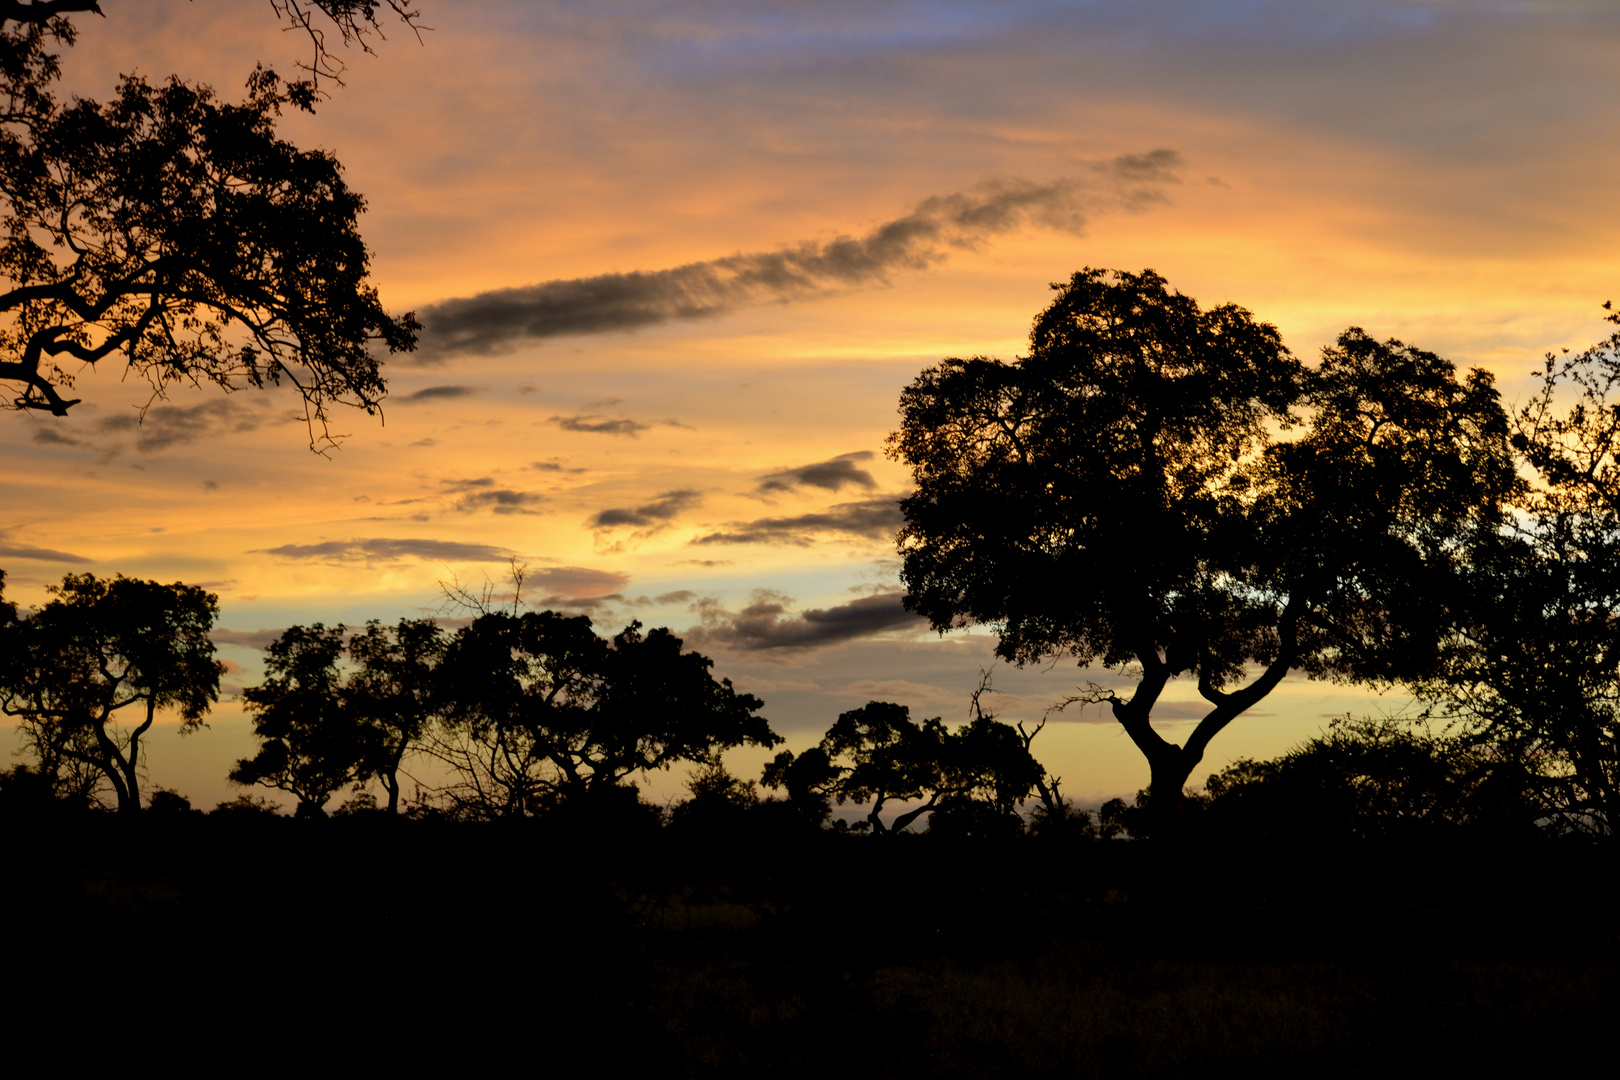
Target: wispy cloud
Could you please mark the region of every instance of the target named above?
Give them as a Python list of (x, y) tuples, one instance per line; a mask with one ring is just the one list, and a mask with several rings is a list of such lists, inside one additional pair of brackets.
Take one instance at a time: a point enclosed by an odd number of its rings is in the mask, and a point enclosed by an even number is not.
[(96, 427), (104, 434), (135, 436), (135, 449), (142, 453), (153, 453), (226, 434), (244, 433), (256, 430), (272, 417), (258, 402), (246, 403), (235, 397), (213, 399), (189, 406), (158, 404), (146, 410), (144, 416), (129, 413), (103, 418)]
[(662, 270), (607, 274), (492, 291), (429, 305), (422, 313), (424, 332), (418, 358), (431, 361), (456, 354), (495, 354), (527, 340), (631, 330), (673, 321), (713, 317), (738, 308), (775, 301), (802, 300), (887, 281), (892, 272), (921, 270), (945, 260), (952, 250), (965, 249), (1028, 224), (1079, 233), (1090, 215), (1113, 209), (1138, 209), (1163, 200), (1166, 186), (1180, 182), (1181, 158), (1174, 150), (1162, 149), (1096, 162), (1086, 175), (1047, 182), (1009, 181), (984, 184), (974, 190), (926, 199), (904, 216), (885, 223), (861, 237), (841, 236), (826, 242), (810, 241), (772, 251), (746, 252)]
[(0, 558), (21, 559), (25, 560), (79, 565), (91, 563), (91, 559), (71, 553), (29, 545), (9, 542), (8, 537), (16, 527), (0, 528)]
[(556, 424), (564, 430), (574, 432), (599, 434), (636, 436), (653, 425), (628, 418), (613, 418), (592, 414), (565, 416), (552, 416), (547, 421)]
[(685, 631), (686, 639), (706, 647), (728, 647), (741, 650), (802, 649), (821, 647), (895, 630), (923, 628), (926, 624), (920, 617), (904, 609), (900, 592), (881, 593), (825, 609), (810, 609), (796, 615), (789, 613), (791, 599), (773, 591), (756, 591), (750, 604), (734, 615), (712, 601), (698, 605), (703, 624)]
[(871, 489), (878, 485), (869, 471), (859, 467), (858, 463), (870, 460), (876, 455), (871, 451), (858, 451), (841, 455), (829, 460), (771, 473), (761, 479), (758, 489), (761, 493), (787, 492), (802, 486), (816, 487), (836, 492), (848, 484)]
[(468, 396), (476, 392), (476, 387), (457, 385), (442, 385), (423, 388), (402, 397), (390, 399), (399, 403), (414, 403), (433, 400), (454, 399)]
[(653, 502), (632, 508), (614, 508), (601, 511), (592, 516), (587, 523), (593, 528), (604, 529), (620, 527), (630, 527), (643, 529), (660, 527), (684, 511), (701, 504), (701, 495), (697, 490), (683, 489), (661, 493)]
[(293, 559), (341, 563), (379, 561), (395, 561), (405, 558), (428, 560), (466, 562), (505, 562), (515, 554), (507, 549), (489, 545), (415, 538), (360, 538), (342, 541), (328, 541), (312, 544), (287, 544), (272, 548), (255, 550), (249, 554), (267, 554)]
[(455, 509), (465, 512), (488, 509), (499, 515), (532, 514), (539, 512), (528, 508), (544, 501), (544, 495), (502, 488), (485, 490), (467, 494), (456, 503)]
[(802, 546), (812, 543), (817, 534), (839, 534), (875, 539), (892, 539), (904, 523), (897, 498), (885, 497), (833, 505), (825, 511), (784, 517), (771, 517), (734, 523), (726, 529), (695, 538), (692, 543), (696, 545), (768, 544), (792, 544)]
[(656, 426), (687, 428), (691, 427), (673, 418), (647, 421), (624, 417), (611, 417), (599, 414), (591, 413), (569, 416), (553, 415), (546, 422), (556, 424), (565, 431), (581, 433), (636, 437)]

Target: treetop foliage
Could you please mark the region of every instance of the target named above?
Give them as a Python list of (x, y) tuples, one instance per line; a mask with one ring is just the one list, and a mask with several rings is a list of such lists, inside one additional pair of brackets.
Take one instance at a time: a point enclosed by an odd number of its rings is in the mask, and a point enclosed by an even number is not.
[[(986, 622), (999, 631), (998, 654), (1019, 664), (1058, 654), (1111, 668), (1135, 665), (1143, 678), (1130, 700), (1097, 688), (1082, 700), (1107, 701), (1155, 769), (1155, 784), (1178, 793), (1211, 737), (1298, 667), (1315, 676), (1388, 683), (1434, 669), (1445, 632), (1443, 597), (1432, 586), (1457, 568), (1470, 530), (1498, 523), (1517, 486), (1505, 417), (1488, 373), (1458, 374), (1443, 358), (1349, 328), (1311, 369), (1288, 353), (1275, 329), (1232, 304), (1204, 311), (1156, 275), (1086, 269), (1075, 274), (1033, 326), (1030, 355), (1016, 361), (948, 359), (921, 374), (901, 395), (901, 427), (890, 438), (888, 451), (911, 467), (917, 488), (901, 505), (907, 522), (899, 535), (906, 603), (940, 630)], [(1169, 678), (1192, 674), (1212, 709), (1181, 748), (1168, 743), (1151, 727), (1151, 708)]]
[[(222, 103), (210, 88), (172, 78), (160, 84), (125, 75), (112, 101), (57, 101), (49, 89), (60, 73), (56, 48), (74, 43), (72, 23), (39, 15), (55, 5), (11, 5), (0, 13), (0, 378), (23, 386), (11, 406), (65, 415), (76, 401), (61, 394), (75, 384), (71, 361), (93, 366), (116, 353), (160, 395), (176, 383), (210, 383), (227, 390), (289, 383), (301, 393), (314, 438), (326, 439), (327, 407), (338, 402), (376, 412), (386, 387), (374, 346), (397, 352), (414, 348), (418, 326), (413, 315), (387, 315), (368, 277), (370, 256), (356, 228), (365, 201), (345, 185), (338, 161), (325, 151), (303, 151), (276, 137), (275, 122), (284, 106), (313, 110), (317, 90), (313, 80), (282, 81), (271, 69), (255, 69), (241, 104)], [(375, 21), (376, 4), (326, 4), (340, 29)], [(276, 10), (307, 25), (310, 6), (282, 1)]]
[[(184, 730), (195, 730), (217, 698), (221, 671), (209, 634), (218, 615), (217, 596), (194, 586), (81, 574), (65, 576), (61, 585), (48, 587), (50, 599), (28, 618), (18, 619), (14, 608), (0, 601), (0, 711), (21, 719), (25, 741), (41, 762), (42, 770), (83, 799), (103, 780), (112, 787), (121, 811), (140, 809), (141, 740), (161, 709), (178, 713)], [(127, 731), (119, 729), (118, 714), (131, 709), (138, 717)]]
[(546, 611), (515, 614), (494, 611), (480, 616), (453, 638), (442, 665), (447, 734), (430, 749), (464, 778), (451, 794), (480, 816), (528, 815), (551, 802), (619, 786), (627, 777), (684, 762), (708, 762), (716, 752), (743, 744), (769, 746), (782, 741), (758, 713), (764, 702), (711, 677), (712, 660), (700, 653), (683, 651), (681, 639), (664, 627), (644, 633), (635, 622), (609, 640), (594, 634), (589, 618)]
[[(816, 745), (797, 755), (784, 750), (763, 769), (764, 787), (785, 790), (789, 803), (817, 822), (827, 819), (830, 799), (871, 805), (863, 827), (879, 834), (903, 832), (924, 814), (930, 814), (929, 828), (953, 820), (964, 835), (1022, 830), (1019, 806), (1037, 789), (1048, 809), (1061, 816), (1068, 809), (1057, 801), (1056, 784), (1029, 752), (1030, 736), (981, 712), (971, 722), (952, 732), (940, 718), (912, 721), (909, 706), (876, 701), (841, 714)], [(886, 824), (880, 815), (891, 800), (912, 803)]]

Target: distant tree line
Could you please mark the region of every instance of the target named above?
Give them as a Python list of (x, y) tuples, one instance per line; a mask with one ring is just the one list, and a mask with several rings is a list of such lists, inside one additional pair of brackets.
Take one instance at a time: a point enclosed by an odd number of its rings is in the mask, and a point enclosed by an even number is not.
[[(710, 675), (711, 661), (664, 628), (644, 633), (637, 623), (604, 640), (584, 616), (486, 611), (452, 634), (429, 618), (369, 623), (360, 631), (318, 624), (288, 628), (266, 649), (264, 681), (242, 692), (260, 749), (234, 765), (228, 778), (244, 787), (263, 786), (295, 797), (295, 817), (322, 818), (341, 791), (354, 792), (337, 811), (485, 821), (567, 814), (608, 827), (661, 814), (641, 801), (633, 780), (660, 768), (690, 767), (689, 796), (667, 815), (671, 825), (694, 827), (759, 818), (791, 829), (891, 835), (918, 831), (958, 839), (1033, 836), (1088, 840), (1152, 838), (1161, 828), (1149, 789), (1091, 812), (1073, 806), (1031, 750), (1042, 728), (1002, 722), (980, 707), (988, 682), (972, 698), (972, 721), (951, 728), (940, 717), (917, 721), (905, 705), (876, 701), (842, 713), (814, 747), (775, 755), (757, 783), (732, 776), (720, 758), (728, 748), (780, 744), (755, 698)], [(0, 708), (20, 721), (27, 762), (0, 774), (0, 807), (142, 809), (143, 740), (160, 710), (174, 710), (187, 732), (201, 726), (222, 672), (207, 634), (217, 614), (217, 598), (192, 586), (70, 574), (31, 615), (0, 599)], [(1596, 831), (1592, 817), (1561, 813), (1570, 772), (1560, 758), (1531, 756), (1474, 732), (1436, 733), (1421, 724), (1345, 720), (1274, 761), (1241, 761), (1209, 777), (1204, 791), (1184, 793), (1182, 832), (1270, 839), (1408, 837), (1457, 830), (1524, 836)], [(425, 758), (450, 780), (412, 801), (404, 796), (407, 761)], [(226, 815), (276, 814), (275, 804), (246, 794), (216, 809)], [(145, 798), (149, 811), (189, 810), (184, 796), (160, 788)], [(847, 803), (866, 810), (858, 819), (834, 818), (833, 807)], [(366, 790), (375, 782), (387, 796), (381, 805)]]

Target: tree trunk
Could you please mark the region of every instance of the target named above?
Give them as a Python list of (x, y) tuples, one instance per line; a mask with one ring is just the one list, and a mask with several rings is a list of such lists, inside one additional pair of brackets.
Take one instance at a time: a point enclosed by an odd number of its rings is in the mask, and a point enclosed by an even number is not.
[(882, 795), (875, 799), (872, 809), (866, 817), (874, 834), (882, 834), (888, 831), (881, 820), (880, 812), (886, 800)]
[(1185, 835), (1187, 823), (1184, 790), (1193, 770), (1202, 756), (1194, 757), (1181, 748), (1175, 748), (1173, 753), (1157, 755), (1150, 763), (1149, 805), (1147, 809), (1154, 838), (1164, 841), (1172, 841)]

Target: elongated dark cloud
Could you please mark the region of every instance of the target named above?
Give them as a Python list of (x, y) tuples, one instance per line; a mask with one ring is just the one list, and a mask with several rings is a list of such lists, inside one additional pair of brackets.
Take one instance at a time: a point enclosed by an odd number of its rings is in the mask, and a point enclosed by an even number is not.
[(669, 521), (685, 510), (701, 503), (701, 494), (692, 488), (661, 493), (652, 503), (633, 508), (614, 508), (601, 511), (591, 517), (588, 522), (591, 527), (599, 529), (622, 527), (646, 528), (657, 527)]
[(440, 480), (440, 484), (449, 492), (464, 492), (490, 488), (494, 486), (495, 480), (491, 477), (482, 477), (464, 478), (447, 478)]
[(775, 301), (800, 300), (887, 281), (891, 272), (922, 269), (945, 260), (952, 249), (970, 248), (1028, 223), (1078, 233), (1092, 214), (1113, 209), (1138, 209), (1164, 199), (1164, 188), (1180, 181), (1181, 158), (1175, 151), (1163, 149), (1095, 163), (1086, 175), (1039, 184), (1026, 181), (990, 183), (968, 192), (928, 198), (906, 216), (884, 223), (862, 237), (842, 236), (827, 242), (810, 241), (773, 251), (741, 253), (663, 270), (608, 274), (492, 291), (430, 305), (422, 313), (424, 332), (417, 358), (430, 361), (455, 355), (497, 353), (526, 340), (630, 330), (674, 321), (716, 316), (741, 307)]
[(761, 493), (784, 492), (804, 486), (816, 487), (836, 492), (848, 484), (871, 489), (878, 485), (869, 471), (859, 467), (858, 463), (872, 459), (876, 455), (871, 451), (858, 451), (841, 455), (829, 460), (769, 474), (761, 479), (758, 489)]
[(91, 564), (91, 559), (74, 554), (46, 548), (8, 542), (7, 536), (13, 529), (0, 529), (0, 558), (5, 558), (68, 564)]
[(583, 433), (636, 436), (650, 428), (651, 424), (629, 418), (613, 418), (591, 414), (565, 417), (561, 416), (551, 416), (547, 422), (556, 424), (564, 430)]
[(702, 646), (755, 650), (821, 647), (902, 628), (920, 628), (927, 625), (920, 617), (904, 609), (900, 592), (881, 593), (825, 609), (810, 609), (794, 616), (788, 612), (789, 599), (773, 592), (759, 592), (749, 605), (734, 615), (710, 605), (703, 613), (704, 623), (687, 631), (684, 637)]
[(463, 512), (473, 512), (489, 508), (498, 514), (531, 514), (537, 512), (528, 508), (544, 501), (544, 495), (507, 488), (496, 488), (492, 477), (442, 479), (440, 483), (447, 492), (461, 494), (461, 498), (454, 504), (454, 509)]
[(454, 385), (443, 385), (424, 388), (397, 399), (391, 399), (403, 403), (412, 403), (425, 401), (460, 398), (473, 394), (476, 388), (468, 386)]
[(696, 538), (691, 542), (696, 545), (741, 544), (793, 544), (802, 546), (812, 543), (817, 534), (843, 534), (875, 539), (891, 539), (904, 523), (896, 498), (886, 497), (834, 505), (825, 511), (792, 516), (763, 518), (750, 522), (734, 523), (727, 529)]
[(489, 545), (424, 539), (365, 538), (303, 545), (291, 544), (249, 552), (255, 554), (270, 554), (286, 558), (341, 563), (364, 561), (390, 561), (408, 558), (431, 560), (473, 562), (505, 562), (514, 555), (510, 550)]
[(511, 489), (488, 489), (467, 494), (456, 503), (455, 509), (465, 512), (488, 509), (499, 515), (532, 514), (538, 512), (528, 508), (544, 501), (544, 496), (537, 493), (519, 491)]

